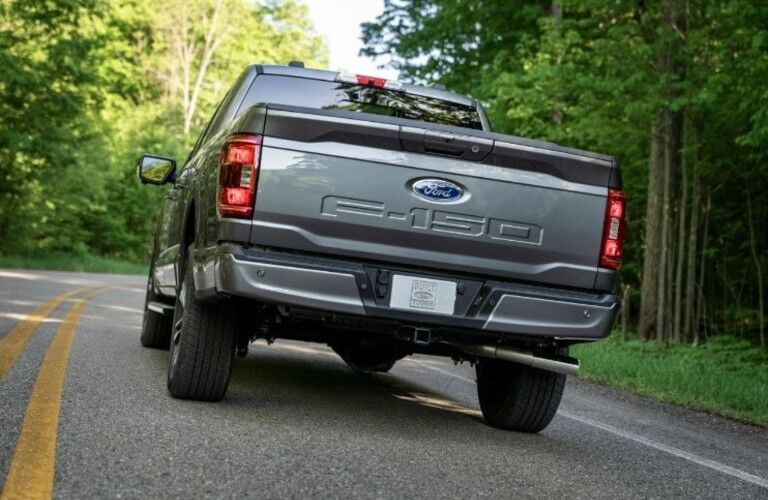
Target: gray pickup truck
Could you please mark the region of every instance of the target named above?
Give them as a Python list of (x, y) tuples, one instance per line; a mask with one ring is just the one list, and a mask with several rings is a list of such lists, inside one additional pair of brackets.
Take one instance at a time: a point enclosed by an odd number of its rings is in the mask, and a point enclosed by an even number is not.
[(142, 183), (170, 184), (155, 235), (141, 338), (146, 347), (169, 348), (168, 390), (173, 397), (217, 401), (225, 395), (236, 354), (244, 355), (253, 339), (290, 339), (328, 344), (355, 371), (386, 372), (401, 358), (418, 352), (475, 363), (480, 406), (487, 423), (499, 428), (536, 433), (548, 425), (558, 408), (567, 375), (577, 373), (578, 361), (568, 356), (568, 345), (601, 339), (610, 333), (618, 302), (612, 293), (623, 248), (625, 203), (619, 168), (611, 157), (492, 132), (479, 102), (440, 88), (406, 84), (367, 76), (308, 69), (296, 62), (287, 66), (250, 65), (224, 98), (179, 171), (172, 159), (144, 154), (137, 169)]

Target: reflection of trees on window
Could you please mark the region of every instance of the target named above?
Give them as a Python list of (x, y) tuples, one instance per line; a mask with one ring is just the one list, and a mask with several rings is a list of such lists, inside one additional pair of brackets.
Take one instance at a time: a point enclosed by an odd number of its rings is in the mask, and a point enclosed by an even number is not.
[(476, 108), (434, 98), (412, 95), (402, 92), (385, 89), (378, 89), (350, 84), (339, 84), (335, 91), (336, 100), (323, 106), (323, 109), (332, 109), (375, 114), (478, 129), (482, 128)]
[(241, 109), (245, 109), (259, 102), (291, 105), (318, 109), (339, 110), (403, 118), (476, 129), (482, 129), (479, 113), (475, 107), (437, 98), (415, 95), (391, 89), (384, 89), (362, 86), (355, 83), (340, 82), (273, 75), (262, 75), (257, 78), (244, 99)]

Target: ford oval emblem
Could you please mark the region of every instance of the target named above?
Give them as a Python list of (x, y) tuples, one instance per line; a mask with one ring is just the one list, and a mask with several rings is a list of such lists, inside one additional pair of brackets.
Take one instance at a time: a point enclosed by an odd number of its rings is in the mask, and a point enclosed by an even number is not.
[(445, 203), (457, 201), (463, 197), (463, 189), (459, 186), (449, 181), (438, 179), (422, 179), (413, 183), (412, 188), (413, 192), (419, 197), (428, 201)]

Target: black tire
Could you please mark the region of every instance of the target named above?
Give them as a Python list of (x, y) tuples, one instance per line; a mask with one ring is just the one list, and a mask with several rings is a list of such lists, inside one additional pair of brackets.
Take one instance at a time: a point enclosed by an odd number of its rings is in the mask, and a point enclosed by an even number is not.
[(153, 348), (166, 350), (169, 349), (171, 336), (172, 324), (172, 317), (169, 315), (164, 315), (148, 309), (148, 302), (160, 302), (159, 297), (154, 293), (152, 269), (147, 282), (141, 335), (140, 339), (142, 346), (149, 348)]
[(186, 266), (176, 303), (173, 321), (173, 333), (170, 351), (167, 383), (169, 393), (176, 398), (210, 401), (220, 401), (224, 396), (228, 386), (234, 362), (238, 309), (232, 300), (222, 300), (213, 304), (203, 304), (195, 299), (194, 288), (191, 266)]
[(541, 431), (551, 422), (561, 401), (566, 379), (565, 375), (534, 368), (515, 363), (493, 359), (483, 358), (476, 365), (478, 398), (485, 421), (489, 425), (500, 429), (534, 433)]

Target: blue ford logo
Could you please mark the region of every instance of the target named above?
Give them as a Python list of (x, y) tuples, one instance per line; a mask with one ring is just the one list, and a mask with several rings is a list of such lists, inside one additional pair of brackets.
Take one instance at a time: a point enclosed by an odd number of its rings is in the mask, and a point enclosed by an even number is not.
[(434, 179), (422, 179), (413, 183), (412, 188), (413, 192), (419, 197), (426, 200), (436, 202), (451, 202), (459, 200), (463, 194), (462, 188), (455, 184), (446, 180)]

